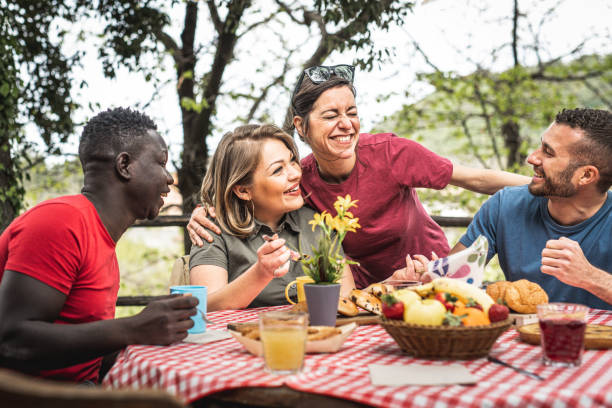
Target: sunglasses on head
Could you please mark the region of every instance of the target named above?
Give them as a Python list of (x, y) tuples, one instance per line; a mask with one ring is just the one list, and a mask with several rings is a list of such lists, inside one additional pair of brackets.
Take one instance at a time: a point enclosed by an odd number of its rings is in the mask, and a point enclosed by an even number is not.
[(355, 71), (355, 66), (344, 64), (339, 65), (331, 66), (317, 66), (306, 68), (301, 74), (292, 95), (292, 101), (301, 86), (305, 76), (308, 76), (312, 83), (319, 84), (331, 79), (332, 74), (347, 80), (352, 83), (354, 79)]

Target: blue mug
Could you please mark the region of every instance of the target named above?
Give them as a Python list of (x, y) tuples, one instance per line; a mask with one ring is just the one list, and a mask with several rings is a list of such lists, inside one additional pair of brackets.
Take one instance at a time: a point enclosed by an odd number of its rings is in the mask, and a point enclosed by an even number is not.
[(198, 313), (190, 318), (194, 321), (194, 326), (188, 330), (188, 334), (194, 334), (206, 332), (206, 324), (203, 318), (206, 314), (207, 310), (207, 287), (198, 285), (183, 285), (181, 286), (174, 286), (170, 287), (170, 293), (190, 294), (198, 299), (199, 303), (197, 307)]

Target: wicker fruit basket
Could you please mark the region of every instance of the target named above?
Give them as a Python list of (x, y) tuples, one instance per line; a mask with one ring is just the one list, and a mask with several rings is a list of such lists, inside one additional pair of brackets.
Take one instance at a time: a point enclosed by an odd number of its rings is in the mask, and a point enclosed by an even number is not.
[(413, 325), (397, 320), (387, 320), (383, 318), (380, 323), (404, 351), (416, 357), (434, 359), (454, 359), (461, 360), (474, 359), (487, 356), (490, 350), (498, 337), (511, 326), (513, 320), (509, 319), (487, 325), (467, 327)]

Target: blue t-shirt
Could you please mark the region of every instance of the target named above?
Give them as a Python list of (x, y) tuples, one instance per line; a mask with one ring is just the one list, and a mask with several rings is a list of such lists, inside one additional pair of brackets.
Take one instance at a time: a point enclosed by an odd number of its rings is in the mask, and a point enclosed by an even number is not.
[(550, 301), (579, 303), (594, 308), (610, 310), (612, 306), (584, 289), (571, 286), (560, 281), (555, 277), (541, 272), (541, 253), (549, 239), (558, 239), (563, 236), (578, 242), (588, 261), (594, 266), (610, 273), (612, 272), (612, 195), (609, 191), (607, 200), (594, 216), (576, 225), (568, 226), (559, 225), (550, 216), (547, 206), (548, 199), (544, 197), (537, 197), (529, 193), (527, 186), (505, 188), (498, 192), (486, 202), (478, 212), (460, 242), (468, 248), (479, 235), (483, 235), (489, 240), (488, 261), (497, 253), (501, 267), (507, 279), (513, 281), (524, 278), (537, 283), (547, 292)]

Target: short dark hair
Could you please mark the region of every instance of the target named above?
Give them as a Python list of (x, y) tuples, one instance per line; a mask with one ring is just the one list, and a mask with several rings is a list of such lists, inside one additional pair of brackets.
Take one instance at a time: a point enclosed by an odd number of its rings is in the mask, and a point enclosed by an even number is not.
[[(295, 128), (293, 124), (293, 117), (298, 116), (303, 118), (304, 128), (304, 132), (307, 133), (309, 126), (309, 115), (311, 112), (314, 104), (321, 95), (323, 93), (329, 89), (345, 86), (349, 88), (356, 97), (356, 89), (350, 81), (341, 77), (333, 75), (329, 80), (318, 84), (313, 83), (308, 77), (304, 78), (299, 90), (296, 91), (291, 101), (290, 114), (286, 119), (283, 128), (287, 133), (291, 134)], [(301, 135), (300, 137), (304, 142), (305, 140)]]
[(612, 112), (605, 110), (578, 108), (576, 109), (564, 109), (556, 115), (555, 123), (565, 125), (582, 130), (585, 136), (585, 140), (574, 145), (572, 153), (576, 156), (574, 161), (578, 161), (593, 165), (598, 168), (600, 175), (600, 179), (597, 186), (602, 193), (607, 191), (612, 185)]
[(156, 124), (145, 114), (135, 110), (119, 107), (101, 112), (89, 120), (85, 126), (81, 135), (79, 147), (79, 157), (84, 170), (87, 163), (94, 161), (106, 161), (113, 160), (116, 155), (123, 151), (136, 154), (141, 140), (151, 130), (157, 130)]

